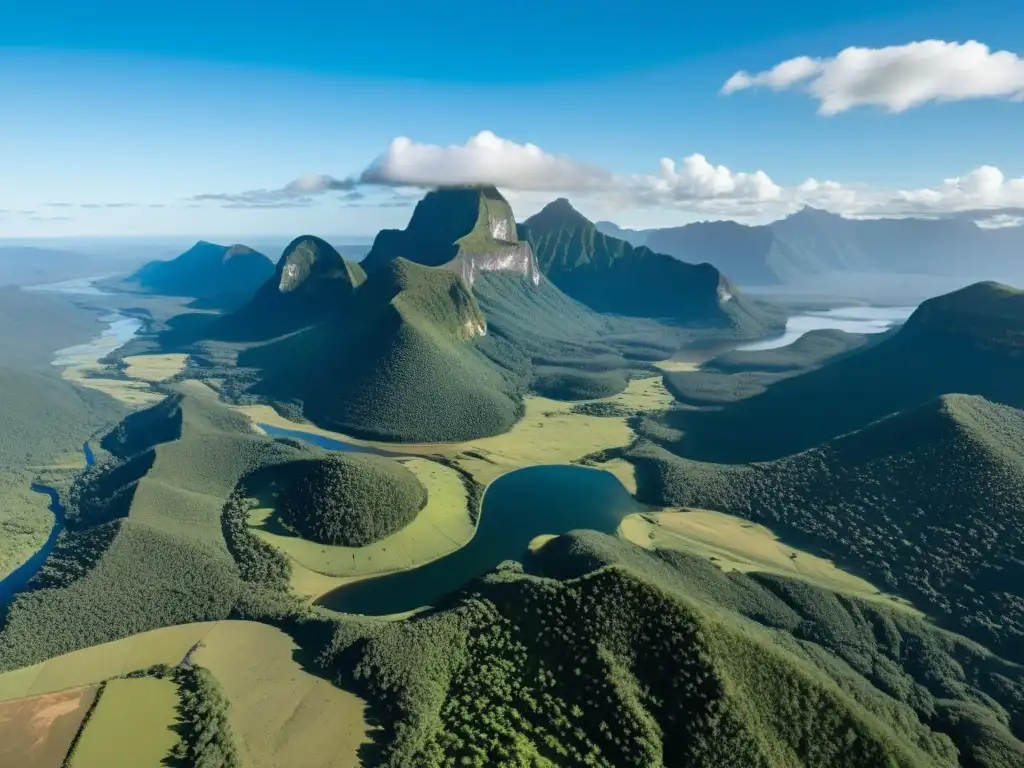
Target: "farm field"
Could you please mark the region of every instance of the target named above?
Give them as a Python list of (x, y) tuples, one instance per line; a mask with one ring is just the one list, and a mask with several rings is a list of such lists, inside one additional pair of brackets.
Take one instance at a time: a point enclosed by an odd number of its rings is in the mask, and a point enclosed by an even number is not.
[(144, 678), (111, 680), (102, 690), (99, 701), (86, 724), (69, 763), (69, 768), (138, 768), (162, 765), (179, 737), (173, 728), (177, 720), (178, 693), (176, 684), (168, 679)]
[(92, 706), (98, 686), (92, 685), (69, 690), (0, 703), (0, 766), (30, 766), (34, 768), (62, 768), (66, 756), (86, 714)]

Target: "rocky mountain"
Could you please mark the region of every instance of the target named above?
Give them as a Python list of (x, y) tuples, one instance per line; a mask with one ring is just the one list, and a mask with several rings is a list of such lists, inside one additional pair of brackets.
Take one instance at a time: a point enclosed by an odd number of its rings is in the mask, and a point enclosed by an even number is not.
[(293, 240), (284, 250), (276, 266), (252, 295), (252, 299), (235, 312), (228, 314), (214, 325), (210, 336), (223, 339), (264, 339), (309, 325), (332, 313), (344, 308), (366, 277), (361, 266), (345, 260), (334, 247), (322, 239), (305, 234)]
[(224, 246), (199, 240), (193, 247), (169, 261), (151, 261), (122, 281), (119, 287), (126, 289), (165, 295), (199, 298), (209, 298), (224, 294), (248, 294), (255, 290), (273, 273), (273, 264), (266, 256), (243, 245)]
[[(1021, 274), (1024, 249), (1024, 227), (985, 229), (966, 219), (849, 219), (821, 210), (808, 207), (769, 225), (749, 226), (726, 221), (700, 222), (678, 227), (633, 231), (631, 237), (653, 249), (686, 261), (708, 261), (742, 285), (767, 285), (791, 283), (812, 276), (849, 272), (867, 272), (992, 279), (1000, 279)], [(601, 230), (614, 236), (625, 231), (603, 222)]]
[(732, 328), (751, 335), (780, 326), (784, 323), (758, 304), (746, 300), (720, 271), (708, 263), (688, 264), (643, 246), (635, 247), (625, 241), (603, 234), (564, 198), (551, 203), (520, 226), (520, 238), (531, 245), (541, 271), (564, 292), (599, 312), (632, 316), (654, 317), (687, 324)]

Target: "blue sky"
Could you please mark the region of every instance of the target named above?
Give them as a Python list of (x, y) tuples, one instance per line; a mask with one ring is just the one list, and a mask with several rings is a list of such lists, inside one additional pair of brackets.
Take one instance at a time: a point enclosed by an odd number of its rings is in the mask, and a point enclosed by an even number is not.
[[(0, 4), (0, 237), (143, 234), (371, 234), (385, 226), (403, 226), (422, 185), (492, 172), (522, 218), (555, 196), (566, 195), (588, 215), (636, 226), (667, 225), (705, 218), (769, 220), (807, 202), (854, 215), (999, 211), (1015, 218), (1024, 174), (1024, 103), (1014, 100), (1013, 81), (994, 96), (990, 84), (1018, 76), (1014, 61), (987, 59), (962, 72), (969, 55), (950, 59), (951, 81), (968, 77), (981, 97), (916, 104), (897, 113), (868, 102), (827, 117), (818, 113), (821, 98), (805, 92), (814, 79), (721, 94), (724, 83), (740, 69), (755, 75), (799, 55), (826, 61), (851, 45), (872, 49), (926, 40), (983, 43), (993, 50), (1024, 56), (1024, 6), (1003, 0), (829, 3), (797, 1), (691, 4), (636, 0), (632, 3), (521, 0), (509, 5), (441, 1), (376, 3), (151, 2)], [(414, 149), (381, 165), (384, 184), (291, 183), (309, 173), (343, 180), (360, 174), (400, 136), (410, 138)], [(498, 135), (500, 143), (460, 154), (430, 153), (420, 145), (460, 145), (484, 129)], [(524, 172), (519, 146), (527, 142), (564, 161)], [(821, 82), (839, 94), (862, 93), (865, 79), (836, 84), (839, 74), (820, 64)], [(911, 81), (873, 86), (883, 98)], [(662, 157), (677, 163), (669, 177), (658, 166)], [(924, 77), (906, 65), (892, 77)], [(573, 179), (576, 167), (599, 170)], [(699, 154), (707, 163), (682, 161)]]

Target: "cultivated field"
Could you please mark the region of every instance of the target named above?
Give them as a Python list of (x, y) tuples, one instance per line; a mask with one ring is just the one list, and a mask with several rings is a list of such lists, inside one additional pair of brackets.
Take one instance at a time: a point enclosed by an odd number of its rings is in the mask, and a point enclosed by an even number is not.
[(114, 680), (105, 686), (77, 744), (70, 762), (70, 768), (138, 768), (161, 765), (179, 738), (173, 727), (177, 721), (178, 692), (176, 684), (169, 679), (135, 678)]
[(296, 656), (298, 649), (290, 637), (275, 628), (254, 622), (223, 621), (203, 639), (203, 644), (193, 656), (194, 663), (208, 669), (216, 678), (230, 702), (230, 715), (237, 746), (254, 768), (292, 768), (296, 766), (315, 766), (319, 768), (347, 768), (360, 765), (358, 751), (369, 739), (364, 715), (365, 705), (361, 699), (306, 671)]
[(97, 689), (95, 685), (60, 692), (0, 703), (0, 766), (35, 768), (62, 768), (66, 756), (85, 715), (93, 703)]

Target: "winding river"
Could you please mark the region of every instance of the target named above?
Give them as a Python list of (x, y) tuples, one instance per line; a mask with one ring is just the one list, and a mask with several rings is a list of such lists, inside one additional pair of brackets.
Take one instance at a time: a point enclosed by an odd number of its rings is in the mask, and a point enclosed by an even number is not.
[[(49, 510), (54, 514), (54, 523), (46, 540), (40, 548), (16, 569), (0, 580), (0, 609), (11, 603), (17, 593), (23, 589), (31, 578), (39, 571), (54, 548), (58, 537), (64, 527), (65, 515), (56, 490), (49, 486), (33, 483), (31, 487), (33, 491), (49, 497)], [(87, 468), (93, 464), (94, 456), (91, 447), (87, 443), (82, 446)]]

